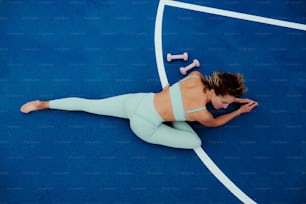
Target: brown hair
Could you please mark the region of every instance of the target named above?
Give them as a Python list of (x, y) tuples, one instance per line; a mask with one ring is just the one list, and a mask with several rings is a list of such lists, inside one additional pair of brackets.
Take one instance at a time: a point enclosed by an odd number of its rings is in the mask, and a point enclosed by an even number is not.
[(224, 72), (213, 72), (213, 76), (205, 76), (203, 82), (205, 86), (205, 90), (209, 90), (213, 89), (215, 91), (216, 95), (222, 95), (220, 96), (230, 95), (236, 97), (240, 97), (244, 93), (247, 91), (247, 87), (244, 84), (244, 80), (243, 75), (242, 75), (238, 73), (236, 74)]

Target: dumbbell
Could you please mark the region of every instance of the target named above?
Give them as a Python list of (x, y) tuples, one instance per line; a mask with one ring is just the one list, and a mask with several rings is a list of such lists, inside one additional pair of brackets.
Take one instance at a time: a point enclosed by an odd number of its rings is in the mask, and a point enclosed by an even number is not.
[(187, 61), (188, 59), (188, 53), (186, 52), (185, 52), (182, 54), (173, 55), (170, 53), (167, 54), (167, 61), (170, 62), (173, 60), (184, 59), (182, 60)]
[(192, 69), (196, 67), (199, 67), (200, 65), (199, 61), (196, 59), (195, 59), (192, 61), (194, 62), (185, 67), (181, 67), (180, 69), (180, 73), (184, 75), (186, 75), (187, 72)]

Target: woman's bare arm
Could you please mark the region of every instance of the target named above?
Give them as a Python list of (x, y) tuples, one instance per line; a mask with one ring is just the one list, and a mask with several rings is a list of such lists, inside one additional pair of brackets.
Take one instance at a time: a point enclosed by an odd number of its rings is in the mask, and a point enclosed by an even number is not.
[(214, 118), (210, 112), (206, 111), (203, 116), (199, 122), (203, 125), (209, 127), (218, 127), (223, 125), (229, 122), (233, 119), (239, 116), (244, 113), (247, 113), (251, 111), (256, 107), (258, 106), (258, 103), (252, 101), (243, 105), (238, 109), (232, 112)]

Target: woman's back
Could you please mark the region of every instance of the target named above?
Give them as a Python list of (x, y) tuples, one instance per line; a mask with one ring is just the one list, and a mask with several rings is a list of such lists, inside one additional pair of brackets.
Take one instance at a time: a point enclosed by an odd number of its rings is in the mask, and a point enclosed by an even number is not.
[[(203, 90), (204, 90), (204, 85), (202, 82), (202, 74), (198, 72), (194, 72), (182, 80), (178, 82), (172, 86), (166, 88), (155, 96), (155, 107), (162, 118), (166, 121), (174, 121), (178, 119), (175, 118), (175, 114), (173, 110), (182, 109), (177, 111), (183, 111), (184, 116), (186, 121), (194, 121), (198, 120), (200, 111), (206, 110), (206, 103), (207, 99), (206, 95)], [(175, 104), (180, 103), (180, 99), (182, 103), (181, 107), (175, 107), (180, 105)], [(177, 91), (173, 90), (175, 89), (180, 89)]]

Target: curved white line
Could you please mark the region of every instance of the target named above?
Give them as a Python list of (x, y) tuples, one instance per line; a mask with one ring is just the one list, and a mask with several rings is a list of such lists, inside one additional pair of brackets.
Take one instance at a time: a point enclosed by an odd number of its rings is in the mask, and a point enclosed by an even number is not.
[(155, 46), (155, 53), (158, 71), (158, 72), (162, 87), (164, 87), (169, 84), (168, 81), (165, 70), (164, 65), (163, 57), (162, 38), (162, 22), (164, 10), (164, 5), (165, 5), (163, 0), (161, 0), (158, 6), (156, 19), (155, 24), (155, 32), (154, 36)]
[[(244, 203), (248, 203), (252, 204), (256, 203), (237, 187), (215, 164), (201, 147), (199, 147), (194, 149), (195, 153), (196, 153), (203, 163), (218, 180), (230, 191), (241, 201)], [(163, 61), (162, 42), (162, 22), (164, 10), (165, 2), (165, 0), (160, 0), (159, 5), (157, 11), (157, 13), (155, 25), (155, 32), (154, 36), (155, 46), (155, 51), (157, 66), (158, 71), (162, 87), (166, 86), (168, 83)]]
[(251, 204), (255, 204), (256, 202), (249, 197), (236, 186), (218, 167), (211, 159), (204, 150), (200, 147), (194, 149), (195, 153), (196, 153), (203, 163), (218, 180), (231, 192), (240, 200), (244, 203)]

